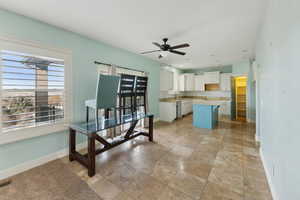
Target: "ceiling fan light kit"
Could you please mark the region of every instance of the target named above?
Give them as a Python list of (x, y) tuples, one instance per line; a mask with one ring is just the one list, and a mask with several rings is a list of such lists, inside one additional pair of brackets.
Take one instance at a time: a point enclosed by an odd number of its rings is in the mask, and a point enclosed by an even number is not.
[(173, 46), (169, 46), (171, 45), (167, 44), (168, 38), (163, 38), (163, 44), (160, 44), (156, 42), (151, 43), (159, 48), (159, 50), (155, 50), (143, 52), (140, 53), (143, 54), (147, 54), (156, 52), (160, 52), (159, 56), (158, 57), (159, 59), (167, 56), (169, 52), (172, 53), (179, 55), (181, 55), (183, 56), (187, 54), (185, 52), (174, 50), (176, 49), (189, 47), (190, 45), (187, 43), (182, 44)]

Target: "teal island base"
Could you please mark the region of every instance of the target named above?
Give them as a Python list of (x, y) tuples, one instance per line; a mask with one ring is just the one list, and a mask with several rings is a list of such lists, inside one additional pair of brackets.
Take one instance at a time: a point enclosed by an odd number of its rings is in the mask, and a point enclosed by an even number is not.
[(198, 104), (194, 104), (193, 107), (193, 126), (194, 126), (198, 128), (203, 128), (212, 129), (217, 125), (218, 117), (218, 113), (219, 105), (214, 105)]

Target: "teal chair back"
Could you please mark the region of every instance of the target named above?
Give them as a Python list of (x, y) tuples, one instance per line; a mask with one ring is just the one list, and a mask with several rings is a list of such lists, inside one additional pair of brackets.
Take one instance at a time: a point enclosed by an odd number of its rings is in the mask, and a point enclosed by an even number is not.
[(96, 109), (101, 109), (114, 108), (117, 106), (118, 86), (119, 88), (120, 77), (116, 76), (108, 75), (104, 75), (100, 74), (98, 78), (97, 88), (96, 93)]

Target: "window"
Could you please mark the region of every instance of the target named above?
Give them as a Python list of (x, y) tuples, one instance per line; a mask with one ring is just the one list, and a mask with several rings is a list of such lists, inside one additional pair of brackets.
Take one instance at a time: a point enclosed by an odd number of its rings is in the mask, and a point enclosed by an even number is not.
[[(145, 72), (144, 72), (133, 70), (117, 67), (116, 69), (116, 73), (120, 75), (123, 74), (125, 74), (137, 76), (142, 76), (147, 77), (147, 73)], [(137, 105), (138, 105), (142, 104), (140, 103), (146, 100), (142, 99), (144, 98), (140, 96), (138, 97), (137, 98)], [(124, 106), (130, 106), (131, 103), (130, 100), (131, 99), (125, 98), (125, 103), (126, 105)], [(138, 111), (143, 111), (143, 107), (138, 107)]]
[[(12, 137), (19, 138), (15, 133), (22, 132), (23, 136), (20, 138), (25, 138), (35, 135), (30, 130), (31, 134), (27, 134), (26, 130), (32, 129), (37, 129), (38, 135), (45, 133), (54, 132), (60, 130), (68, 118), (68, 110), (69, 104), (66, 90), (69, 89), (66, 79), (66, 61), (67, 57), (63, 54), (45, 49), (12, 43), (5, 43), (1, 45), (0, 56), (1, 62), (0, 66), (1, 112), (1, 116), (0, 120), (1, 124), (1, 136), (11, 135), (9, 141)], [(49, 131), (38, 129), (48, 127)], [(56, 128), (60, 125), (59, 129)]]

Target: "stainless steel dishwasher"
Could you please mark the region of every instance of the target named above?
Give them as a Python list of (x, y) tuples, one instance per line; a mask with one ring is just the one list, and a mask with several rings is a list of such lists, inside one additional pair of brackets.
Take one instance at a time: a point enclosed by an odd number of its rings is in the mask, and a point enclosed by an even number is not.
[(181, 109), (182, 105), (181, 107), (182, 101), (176, 101), (176, 119), (178, 119), (182, 118), (182, 114)]

